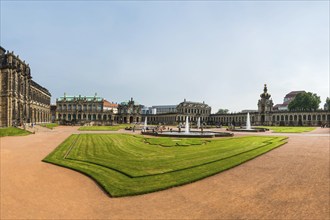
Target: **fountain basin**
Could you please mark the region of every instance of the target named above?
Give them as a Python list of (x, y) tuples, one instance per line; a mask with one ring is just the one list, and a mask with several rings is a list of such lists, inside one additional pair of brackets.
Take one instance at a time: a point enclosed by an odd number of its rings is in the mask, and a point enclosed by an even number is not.
[(158, 132), (146, 131), (142, 131), (141, 134), (146, 135), (158, 136), (167, 137), (173, 137), (192, 138), (205, 138), (224, 137), (229, 137), (233, 136), (233, 133), (225, 132), (213, 132), (207, 131), (203, 132), (195, 131), (191, 131), (188, 133), (184, 132), (172, 131), (173, 132), (168, 131)]
[(264, 132), (269, 130), (270, 129), (264, 128), (252, 128), (248, 129), (244, 128), (235, 128), (233, 129), (226, 129), (229, 131), (244, 132)]

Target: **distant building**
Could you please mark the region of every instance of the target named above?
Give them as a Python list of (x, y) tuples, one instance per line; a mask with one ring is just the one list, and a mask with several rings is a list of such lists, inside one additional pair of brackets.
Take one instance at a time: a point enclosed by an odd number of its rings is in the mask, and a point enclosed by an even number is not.
[(159, 105), (155, 106), (150, 107), (152, 108), (152, 112), (155, 112), (155, 114), (162, 114), (169, 113), (173, 113), (177, 112), (177, 105)]
[(48, 90), (32, 80), (31, 71), (28, 63), (27, 64), (12, 52), (6, 52), (5, 48), (0, 47), (0, 92), (1, 90), (0, 99), (0, 127), (18, 126), (25, 124), (49, 122), (51, 120), (50, 109), (50, 103), (51, 95)]
[(249, 113), (247, 112), (251, 113), (254, 112), (258, 112), (258, 110), (242, 110), (241, 113)]
[(118, 123), (140, 123), (141, 121), (141, 113), (142, 105), (141, 105), (133, 100), (133, 98), (132, 97), (130, 101), (120, 103), (118, 107)]
[(142, 106), (141, 110), (141, 114), (143, 115), (156, 114), (156, 109), (151, 108), (153, 107)]
[(117, 114), (118, 112), (118, 104), (110, 102), (104, 99), (103, 102), (103, 111), (105, 112), (109, 112), (110, 110), (113, 114)]
[(51, 117), (51, 121), (53, 124), (56, 120), (56, 105), (51, 105), (50, 108)]
[[(147, 115), (147, 119), (148, 123), (157, 124), (161, 123), (166, 124), (174, 124), (185, 123), (187, 115), (188, 117), (189, 115), (189, 121), (193, 123), (197, 122), (198, 118), (200, 118), (201, 122), (205, 122), (206, 124), (208, 116), (211, 114), (211, 107), (206, 104), (204, 103), (206, 102), (196, 102), (186, 101), (186, 99), (184, 99), (184, 101), (177, 105), (175, 110), (173, 109), (174, 105), (168, 105), (161, 110), (165, 112), (163, 113), (158, 113), (154, 115), (148, 116)], [(144, 120), (144, 118), (141, 119)]]
[(56, 102), (56, 120), (63, 124), (71, 123), (75, 124), (78, 123), (83, 124), (92, 122), (100, 124), (111, 124), (117, 121), (116, 113), (118, 113), (118, 104), (112, 103), (108, 101), (101, 97), (98, 97), (96, 93), (94, 96), (80, 96), (82, 95), (74, 96), (67, 96), (65, 93), (64, 96), (57, 99)]
[[(271, 99), (270, 100), (271, 95), (267, 91), (267, 87), (265, 84), (264, 88), (264, 92), (260, 96), (258, 103), (258, 112), (250, 112), (250, 120), (252, 125), (260, 125), (283, 126), (316, 126), (325, 125), (330, 126), (330, 113), (324, 110), (310, 111), (302, 111), (274, 110), (273, 103)], [(237, 126), (245, 126), (247, 118), (247, 113), (237, 113), (235, 114), (214, 114), (210, 115), (208, 119), (209, 124), (219, 124), (226, 125), (233, 124)], [(293, 91), (285, 96), (285, 102), (289, 102), (293, 100), (296, 95), (305, 91)]]
[(288, 107), (291, 101), (292, 102), (294, 100), (297, 95), (301, 93), (305, 93), (305, 91), (291, 91), (290, 93), (286, 94), (286, 95), (283, 100), (283, 103), (281, 104), (276, 104), (273, 108), (274, 111), (287, 111), (289, 110)]

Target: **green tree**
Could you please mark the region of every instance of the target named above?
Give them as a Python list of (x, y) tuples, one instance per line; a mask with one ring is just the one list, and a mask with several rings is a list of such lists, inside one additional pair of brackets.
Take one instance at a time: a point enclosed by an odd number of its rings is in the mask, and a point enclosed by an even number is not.
[(226, 114), (230, 111), (227, 109), (219, 109), (217, 113), (218, 114)]
[(314, 111), (318, 109), (321, 102), (320, 98), (317, 94), (309, 92), (305, 93), (301, 93), (296, 96), (294, 100), (290, 103), (288, 107), (290, 111)]

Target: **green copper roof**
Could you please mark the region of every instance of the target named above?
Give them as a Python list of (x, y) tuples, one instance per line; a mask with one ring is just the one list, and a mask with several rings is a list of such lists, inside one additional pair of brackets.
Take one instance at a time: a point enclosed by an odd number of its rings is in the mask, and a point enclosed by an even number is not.
[[(68, 101), (73, 101), (75, 98), (78, 102), (78, 100), (85, 100), (86, 98), (86, 101), (94, 101), (94, 97), (95, 99), (95, 101), (102, 101), (103, 99), (102, 97), (88, 96), (65, 96), (67, 102)], [(58, 101), (62, 101), (64, 100), (64, 96), (63, 96), (59, 98), (58, 97)]]

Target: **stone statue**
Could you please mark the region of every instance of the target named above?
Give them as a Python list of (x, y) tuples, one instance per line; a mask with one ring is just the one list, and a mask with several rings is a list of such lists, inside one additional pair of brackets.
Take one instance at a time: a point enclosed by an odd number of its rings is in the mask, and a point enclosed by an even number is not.
[(8, 55), (7, 58), (7, 63), (10, 65), (12, 65), (13, 59), (11, 55)]

